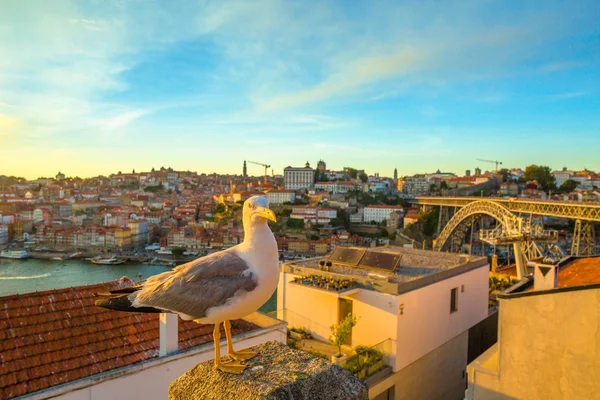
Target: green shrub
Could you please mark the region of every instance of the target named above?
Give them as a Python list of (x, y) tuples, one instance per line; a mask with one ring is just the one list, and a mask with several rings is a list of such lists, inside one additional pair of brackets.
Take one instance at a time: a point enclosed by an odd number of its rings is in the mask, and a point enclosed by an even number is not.
[(289, 329), (291, 332), (295, 332), (301, 335), (303, 339), (311, 339), (312, 337), (312, 333), (311, 335), (310, 331), (303, 327), (293, 327)]

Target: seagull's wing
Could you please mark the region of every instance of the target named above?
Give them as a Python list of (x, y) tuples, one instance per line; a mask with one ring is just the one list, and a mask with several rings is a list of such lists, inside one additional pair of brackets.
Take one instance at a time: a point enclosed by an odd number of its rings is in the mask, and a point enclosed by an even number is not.
[(180, 266), (174, 270), (150, 277), (140, 290), (128, 295), (135, 307), (152, 307), (198, 318), (205, 317), (208, 309), (226, 304), (238, 291), (251, 291), (256, 287), (257, 283), (251, 272), (247, 263), (233, 252), (229, 250), (211, 254)]

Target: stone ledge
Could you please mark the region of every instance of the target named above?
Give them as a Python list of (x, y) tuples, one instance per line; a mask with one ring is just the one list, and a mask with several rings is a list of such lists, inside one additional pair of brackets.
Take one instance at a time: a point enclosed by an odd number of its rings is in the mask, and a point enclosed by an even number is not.
[(315, 400), (336, 399), (343, 400), (368, 400), (368, 392), (365, 383), (339, 366), (305, 352), (294, 350), (280, 343), (272, 341), (251, 347), (258, 355), (247, 362), (248, 367), (242, 375), (233, 375), (214, 370), (213, 360), (200, 363), (172, 382), (169, 388), (169, 400), (190, 399), (224, 399)]

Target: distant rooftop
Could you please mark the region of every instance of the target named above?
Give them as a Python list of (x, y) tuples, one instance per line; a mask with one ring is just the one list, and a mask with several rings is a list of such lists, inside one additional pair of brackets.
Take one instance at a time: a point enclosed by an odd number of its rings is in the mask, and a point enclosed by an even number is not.
[[(370, 248), (358, 247), (343, 247), (339, 246), (327, 257), (314, 258), (285, 264), (289, 267), (299, 267), (308, 272), (314, 269), (316, 274), (325, 272), (347, 276), (359, 280), (371, 278), (385, 279), (390, 283), (396, 285), (399, 292), (404, 291), (416, 286), (406, 284), (420, 280), (436, 274), (443, 274), (440, 278), (448, 277), (487, 264), (487, 259), (483, 257), (471, 257), (463, 255), (400, 247), (395, 246)], [(325, 267), (319, 263), (331, 261), (331, 266)], [(429, 284), (423, 280), (422, 285)]]

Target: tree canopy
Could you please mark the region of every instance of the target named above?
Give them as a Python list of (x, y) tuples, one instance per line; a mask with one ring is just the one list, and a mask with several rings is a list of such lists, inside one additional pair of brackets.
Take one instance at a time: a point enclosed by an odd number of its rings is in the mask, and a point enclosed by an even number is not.
[(571, 179), (569, 179), (564, 182), (560, 185), (559, 191), (563, 193), (569, 193), (573, 191), (579, 184), (579, 183)]
[(531, 165), (526, 167), (524, 175), (525, 180), (530, 181), (535, 180), (541, 186), (544, 191), (554, 190), (556, 189), (555, 178), (552, 174), (550, 167), (544, 166)]

